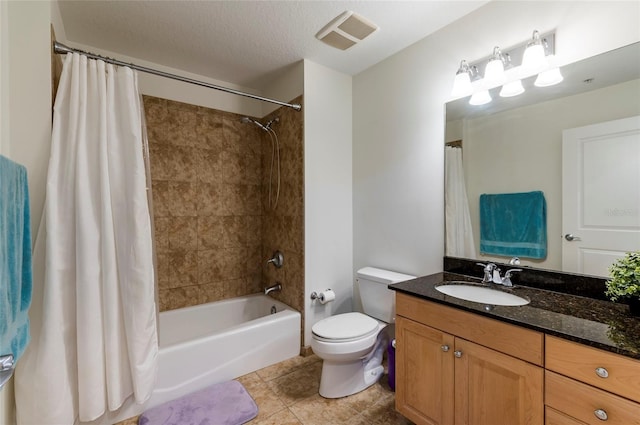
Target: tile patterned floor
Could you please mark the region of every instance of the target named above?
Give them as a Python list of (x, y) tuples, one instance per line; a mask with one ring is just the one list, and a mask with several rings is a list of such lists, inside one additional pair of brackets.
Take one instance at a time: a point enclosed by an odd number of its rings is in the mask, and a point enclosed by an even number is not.
[[(410, 425), (414, 424), (396, 412), (394, 407), (395, 393), (390, 389), (386, 373), (379, 382), (358, 394), (338, 399), (324, 399), (318, 393), (322, 362), (316, 355), (305, 357), (299, 356), (240, 377), (236, 380), (242, 383), (258, 405), (258, 416), (247, 424), (252, 425)], [(137, 418), (131, 418), (116, 425), (137, 425)]]
[(247, 424), (254, 425), (407, 425), (413, 424), (397, 413), (394, 408), (395, 397), (388, 385), (387, 374), (376, 384), (357, 394), (339, 399), (323, 399), (318, 393), (322, 362), (316, 355), (305, 357), (296, 357), (238, 378), (255, 400), (259, 409), (259, 415)]

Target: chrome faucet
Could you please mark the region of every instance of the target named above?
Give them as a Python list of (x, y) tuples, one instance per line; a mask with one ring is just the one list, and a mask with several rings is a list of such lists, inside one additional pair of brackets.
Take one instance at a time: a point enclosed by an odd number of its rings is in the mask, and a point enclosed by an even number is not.
[(487, 283), (493, 282), (493, 283), (502, 285), (508, 287), (514, 286), (511, 280), (512, 273), (522, 271), (522, 269), (508, 269), (503, 278), (500, 275), (500, 268), (498, 268), (496, 264), (492, 263), (483, 264), (481, 263), (476, 263), (484, 268), (484, 276), (482, 282)]
[(505, 274), (501, 284), (508, 287), (512, 287), (514, 285), (511, 281), (511, 274), (515, 272), (519, 272), (523, 270), (521, 269), (509, 269)]
[(484, 275), (482, 282), (484, 283), (488, 283), (493, 282), (493, 276), (494, 270), (498, 269), (497, 268), (496, 264), (492, 263), (482, 264), (483, 263), (478, 263), (476, 264), (483, 267)]
[(279, 292), (282, 290), (282, 286), (279, 282), (275, 282), (277, 283), (264, 289), (264, 294), (267, 295), (272, 292)]

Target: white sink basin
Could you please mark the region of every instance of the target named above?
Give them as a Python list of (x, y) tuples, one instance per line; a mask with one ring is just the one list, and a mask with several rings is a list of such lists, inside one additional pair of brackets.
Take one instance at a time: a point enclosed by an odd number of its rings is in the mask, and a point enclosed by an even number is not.
[(453, 284), (445, 284), (435, 287), (436, 290), (446, 295), (465, 300), (484, 304), (506, 306), (520, 306), (529, 304), (529, 300), (513, 294), (493, 289), (487, 287), (467, 284), (461, 282)]

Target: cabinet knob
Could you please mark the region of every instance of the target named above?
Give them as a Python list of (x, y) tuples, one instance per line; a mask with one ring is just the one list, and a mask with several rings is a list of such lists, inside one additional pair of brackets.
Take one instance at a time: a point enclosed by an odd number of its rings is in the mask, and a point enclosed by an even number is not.
[(606, 411), (605, 411), (601, 409), (598, 409), (594, 411), (594, 415), (600, 420), (605, 421), (608, 419), (608, 415), (607, 415)]
[(458, 350), (454, 351), (454, 354), (456, 358), (460, 358), (462, 355), (462, 351)]
[(450, 348), (448, 345), (442, 345), (441, 348), (443, 352), (448, 352)]
[(600, 377), (602, 378), (606, 378), (609, 376), (608, 372), (605, 368), (601, 367), (599, 367), (595, 369), (596, 374)]

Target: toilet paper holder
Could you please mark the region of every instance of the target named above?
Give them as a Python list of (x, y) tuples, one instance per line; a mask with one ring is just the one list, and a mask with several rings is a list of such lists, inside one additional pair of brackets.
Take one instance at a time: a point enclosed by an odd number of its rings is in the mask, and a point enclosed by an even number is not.
[[(324, 301), (324, 293), (321, 292), (319, 293), (315, 291), (313, 291), (310, 295), (311, 300), (316, 300), (316, 299), (322, 302)], [(324, 291), (332, 291), (330, 290), (332, 289), (328, 288)]]

